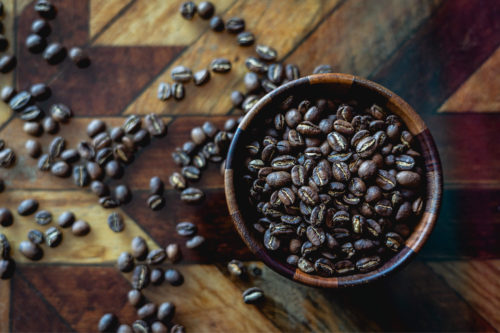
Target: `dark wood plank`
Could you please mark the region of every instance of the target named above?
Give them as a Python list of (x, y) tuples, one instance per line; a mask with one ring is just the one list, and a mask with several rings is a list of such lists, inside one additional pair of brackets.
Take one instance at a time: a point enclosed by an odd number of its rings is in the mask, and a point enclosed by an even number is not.
[(392, 90), (401, 96), (421, 114), (434, 112), (496, 49), (500, 44), (500, 2), (480, 1), (456, 0), (458, 1), (447, 1), (437, 12), (394, 56), (386, 65), (369, 77)]

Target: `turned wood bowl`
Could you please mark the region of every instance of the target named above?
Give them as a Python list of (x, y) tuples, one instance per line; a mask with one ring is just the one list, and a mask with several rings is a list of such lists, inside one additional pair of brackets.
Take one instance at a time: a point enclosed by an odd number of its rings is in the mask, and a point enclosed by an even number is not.
[[(307, 285), (326, 288), (345, 288), (365, 284), (383, 278), (405, 265), (419, 252), (431, 233), (438, 217), (442, 194), (442, 173), (439, 155), (430, 132), (421, 118), (403, 99), (381, 85), (362, 78), (347, 74), (336, 74), (332, 73), (307, 76), (283, 85), (264, 96), (246, 115), (239, 125), (232, 141), (226, 161), (225, 178), (225, 193), (229, 211), (235, 226), (242, 239), (255, 255), (273, 270), (290, 279)], [(252, 140), (248, 136), (252, 127), (263, 125), (262, 119), (273, 114), (291, 94), (295, 97), (295, 101), (324, 97), (363, 101), (375, 103), (400, 117), (419, 144), (424, 163), (425, 181), (425, 209), (411, 234), (407, 239), (403, 248), (388, 261), (374, 271), (338, 277), (324, 277), (307, 274), (283, 261), (279, 261), (262, 245), (262, 236), (255, 231), (252, 226), (256, 213), (254, 208), (250, 206), (242, 177), (244, 173), (245, 163), (245, 145)]]

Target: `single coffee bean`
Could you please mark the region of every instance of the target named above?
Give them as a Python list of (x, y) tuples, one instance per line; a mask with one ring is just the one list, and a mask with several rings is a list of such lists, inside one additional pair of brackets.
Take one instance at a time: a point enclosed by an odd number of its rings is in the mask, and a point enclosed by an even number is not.
[(205, 238), (203, 236), (197, 235), (190, 239), (191, 240), (186, 241), (186, 247), (190, 249), (198, 248), (199, 247), (205, 242)]
[(126, 252), (122, 252), (118, 258), (117, 261), (117, 268), (122, 272), (130, 272), (134, 268), (135, 262), (134, 264), (134, 259), (130, 253)]
[(210, 23), (210, 27), (213, 31), (218, 32), (224, 31), (225, 27), (225, 24), (222, 18), (218, 16), (215, 16), (211, 18)]
[(66, 55), (66, 51), (65, 47), (61, 44), (56, 42), (49, 44), (45, 49), (42, 56), (44, 60), (46, 60), (48, 63), (53, 65), (58, 63), (62, 61)]
[(197, 8), (194, 2), (190, 1), (187, 1), (182, 3), (179, 10), (182, 17), (188, 20), (191, 20), (194, 16), (197, 10)]
[(8, 226), (12, 225), (13, 221), (13, 216), (10, 210), (6, 208), (0, 208), (0, 225), (5, 227)]
[(127, 294), (127, 298), (129, 302), (132, 306), (136, 307), (140, 305), (144, 299), (144, 298), (140, 291), (135, 289), (131, 289)]
[(299, 269), (305, 273), (309, 273), (307, 274), (313, 273), (315, 269), (314, 268), (313, 264), (310, 261), (303, 257), (302, 257), (300, 258), (299, 259), (297, 265)]
[(9, 102), (9, 107), (14, 111), (18, 112), (25, 108), (27, 106), (32, 102), (32, 97), (30, 93), (26, 91), (21, 91), (12, 97)]
[(143, 260), (146, 258), (148, 251), (148, 247), (146, 242), (143, 237), (137, 236), (136, 235), (131, 242), (132, 255), (137, 259), (139, 260)]
[(257, 45), (255, 50), (259, 57), (264, 60), (269, 61), (273, 61), (276, 59), (277, 55), (277, 51), (273, 48), (269, 46), (265, 45)]
[(60, 230), (56, 227), (51, 227), (45, 231), (45, 238), (47, 246), (51, 247), (55, 247), (59, 245), (62, 240), (62, 234)]
[(135, 133), (132, 139), (135, 144), (135, 145), (144, 147), (149, 143), (150, 139), (149, 132), (144, 129), (141, 129)]
[(161, 179), (157, 176), (150, 178), (149, 188), (150, 186), (150, 194), (154, 194), (161, 195), (163, 194), (164, 186), (163, 181), (162, 183)]
[(51, 166), (50, 170), (53, 175), (64, 178), (64, 177), (68, 177), (70, 172), (70, 167), (66, 162), (62, 161), (58, 161)]
[(72, 47), (69, 51), (69, 57), (72, 61), (75, 64), (79, 67), (86, 67), (90, 64), (90, 60), (86, 51), (78, 47)]
[(132, 325), (132, 329), (134, 333), (148, 333), (150, 330), (148, 323), (143, 320), (136, 320)]
[(197, 229), (196, 225), (190, 222), (181, 222), (177, 224), (176, 229), (177, 233), (181, 236), (187, 237), (195, 235), (197, 231)]
[(151, 270), (150, 279), (152, 284), (155, 285), (161, 285), (161, 284), (164, 280), (164, 273), (163, 269), (159, 268), (156, 268)]
[(168, 282), (173, 286), (178, 286), (182, 285), (184, 281), (184, 277), (183, 276), (178, 270), (174, 269), (169, 269), (165, 271), (165, 280)]
[(242, 32), (237, 35), (237, 43), (241, 46), (248, 46), (252, 45), (255, 41), (255, 37), (253, 33), (245, 31), (246, 32)]
[[(101, 167), (97, 163), (93, 162), (89, 162), (86, 164), (86, 168), (92, 180), (94, 180), (101, 179), (103, 175), (103, 171)], [(82, 152), (80, 149), (80, 156)]]
[(133, 271), (132, 280), (132, 285), (134, 289), (141, 290), (145, 288), (149, 285), (150, 281), (150, 270), (148, 266), (147, 265), (143, 265), (141, 264), (136, 266)]
[(196, 181), (200, 179), (201, 175), (201, 173), (199, 169), (193, 166), (185, 166), (187, 167), (183, 167), (181, 171), (183, 176), (187, 179), (192, 181)]
[(6, 54), (0, 57), (0, 72), (3, 73), (7, 73), (9, 72), (16, 66), (17, 62), (16, 57), (13, 55)]
[(9, 242), (7, 238), (4, 234), (0, 233), (0, 258), (6, 260), (10, 258), (11, 247)]
[(362, 258), (356, 262), (356, 268), (361, 272), (368, 272), (373, 270), (379, 265), (381, 261), (380, 257), (376, 256), (371, 256), (373, 257), (368, 257)]
[(52, 220), (52, 214), (49, 212), (45, 210), (41, 210), (35, 214), (35, 222), (40, 225), (45, 225), (49, 224)]
[[(112, 160), (107, 163), (106, 162), (105, 171), (106, 175), (112, 178), (117, 179), (121, 178), (123, 174), (123, 167), (116, 160)], [(112, 157), (112, 152), (111, 155)]]
[(38, 106), (34, 105), (30, 105), (20, 112), (20, 116), (21, 120), (26, 121), (37, 121), (43, 117), (44, 113)]
[(98, 326), (98, 331), (101, 332), (112, 332), (116, 330), (116, 326), (118, 325), (118, 319), (115, 315), (111, 313), (106, 313), (108, 314), (103, 315), (99, 321)]
[(40, 231), (35, 229), (33, 229), (29, 231), (27, 235), (28, 240), (35, 244), (41, 244), (45, 242), (44, 234)]
[(169, 83), (161, 82), (160, 82), (157, 89), (157, 98), (162, 101), (165, 101), (169, 99), (172, 95), (171, 85)]
[(75, 214), (69, 211), (65, 211), (67, 212), (63, 212), (59, 217), (57, 221), (57, 223), (60, 227), (65, 228), (69, 227), (73, 224), (75, 220)]
[(171, 88), (172, 90), (172, 96), (173, 96), (175, 100), (181, 100), (183, 99), (185, 95), (185, 91), (184, 86), (182, 83), (176, 82), (174, 83), (173, 83)]
[(377, 173), (375, 180), (376, 184), (383, 190), (385, 191), (389, 191), (395, 188), (397, 184), (396, 181), (396, 177), (395, 177), (387, 171), (382, 169), (379, 169)]
[[(231, 94), (230, 98), (233, 105), (233, 106), (238, 107), (240, 107), (244, 99), (244, 95), (239, 91), (233, 91)], [(236, 125), (237, 127), (237, 124)]]
[(166, 258), (166, 254), (164, 250), (162, 249), (154, 249), (156, 250), (151, 250), (148, 254), (146, 260), (149, 265), (157, 265), (162, 263)]
[(116, 332), (119, 333), (134, 333), (132, 329), (129, 325), (125, 324), (121, 324), (118, 328)]
[(121, 204), (125, 204), (129, 202), (131, 200), (132, 196), (130, 189), (129, 190), (128, 186), (121, 184), (123, 185), (119, 185), (115, 188), (114, 195), (115, 193), (115, 197), (119, 202)]
[(30, 241), (21, 241), (19, 245), (19, 252), (27, 258), (31, 260), (36, 261), (41, 259), (43, 255), (43, 251), (38, 245), (33, 243)]
[(268, 69), (268, 66), (261, 60), (255, 57), (248, 57), (245, 61), (245, 65), (247, 69), (251, 71), (259, 74), (263, 74), (267, 73)]
[(230, 71), (232, 66), (231, 67), (231, 63), (228, 59), (222, 58), (216, 58), (211, 62), (210, 67), (213, 72), (218, 73), (226, 73)]
[(28, 50), (33, 53), (39, 53), (43, 51), (47, 45), (44, 37), (34, 33), (29, 35), (28, 35), (25, 41), (25, 45)]
[(33, 158), (38, 158), (40, 155), (42, 151), (41, 144), (40, 145), (39, 141), (33, 140), (29, 139), (31, 140), (27, 140), (25, 144), (25, 148), (29, 156)]
[(174, 81), (179, 82), (184, 82), (182, 83), (189, 82), (192, 78), (192, 70), (184, 66), (175, 66), (171, 71), (171, 77)]
[(228, 32), (233, 33), (238, 33), (244, 30), (245, 28), (245, 21), (241, 18), (237, 17), (233, 17), (229, 19), (228, 19), (226, 23), (226, 28)]
[(159, 320), (165, 323), (169, 323), (173, 318), (174, 317), (176, 308), (174, 304), (170, 302), (163, 302), (158, 306), (157, 317)]
[(247, 271), (245, 265), (241, 261), (234, 259), (230, 261), (227, 266), (229, 273), (234, 276), (241, 277), (245, 276), (247, 273)]
[(285, 75), (287, 79), (291, 81), (300, 78), (300, 73), (299, 69), (296, 65), (292, 64), (287, 64), (285, 67)]
[(87, 135), (92, 138), (106, 130), (106, 126), (105, 122), (99, 119), (94, 119), (88, 124), (87, 129)]
[(254, 304), (259, 302), (263, 300), (264, 296), (264, 295), (263, 291), (259, 288), (255, 287), (253, 287), (244, 291), (242, 295), (243, 295), (243, 301), (247, 304)]
[(60, 156), (65, 147), (66, 143), (65, 139), (59, 136), (53, 139), (49, 146), (48, 152), (51, 159), (55, 159)]
[(181, 192), (181, 200), (187, 203), (194, 204), (201, 202), (204, 199), (205, 195), (203, 191), (197, 188), (190, 187), (188, 188), (187, 188)]
[(17, 210), (19, 215), (23, 216), (27, 216), (32, 214), (37, 210), (39, 205), (37, 200), (33, 199), (27, 199), (23, 201), (22, 201)]
[[(186, 181), (184, 177), (180, 174), (176, 172), (175, 172), (170, 176), (169, 180), (170, 184), (177, 190), (184, 190), (186, 187)], [(151, 192), (153, 188), (151, 187)], [(160, 193), (155, 193), (158, 194)]]
[(182, 256), (180, 248), (178, 244), (174, 243), (172, 243), (167, 246), (165, 251), (168, 259), (171, 263), (174, 263), (180, 260)]
[(140, 130), (142, 125), (142, 121), (141, 121), (140, 117), (139, 117), (135, 115), (131, 115), (125, 120), (123, 125), (122, 127), (124, 130), (126, 134), (133, 134)]
[(177, 324), (176, 324), (172, 326), (170, 333), (185, 333), (185, 329), (184, 326)]
[(124, 230), (125, 226), (123, 218), (119, 213), (115, 212), (112, 212), (108, 217), (108, 225), (111, 230), (116, 233), (122, 232)]
[(73, 179), (75, 184), (80, 187), (83, 187), (87, 186), (90, 182), (90, 176), (85, 166), (75, 166), (73, 169)]
[(98, 196), (99, 198), (103, 197), (108, 196), (110, 192), (108, 186), (100, 181), (96, 180), (93, 180), (90, 186), (92, 192)]
[(421, 181), (421, 177), (418, 173), (411, 171), (399, 171), (401, 172), (397, 173), (396, 178), (397, 182), (402, 186), (407, 187), (414, 188), (419, 186)]
[(157, 308), (156, 304), (152, 303), (148, 303), (144, 305), (137, 310), (137, 314), (139, 318), (144, 319), (152, 316), (153, 315), (157, 312)]
[(31, 27), (31, 31), (34, 33), (39, 35), (43, 37), (47, 37), (50, 34), (51, 30), (50, 26), (47, 21), (46, 21), (42, 19), (37, 19), (32, 22)]
[(51, 134), (55, 134), (58, 132), (59, 128), (59, 124), (51, 117), (45, 117), (42, 122), (42, 126), (44, 131), (47, 133)]
[(0, 99), (6, 103), (10, 103), (8, 102), (16, 95), (16, 91), (12, 86), (8, 86), (8, 85), (2, 88), (0, 95)]
[(50, 107), (50, 113), (53, 119), (58, 122), (64, 123), (68, 121), (73, 115), (71, 109), (65, 105), (63, 104), (55, 104)]
[(200, 86), (204, 84), (210, 80), (210, 73), (207, 69), (203, 69), (198, 71), (193, 74), (193, 80), (195, 84), (195, 85)]
[(83, 236), (87, 235), (90, 231), (90, 225), (86, 222), (82, 220), (78, 220), (72, 224), (71, 228), (72, 233), (76, 236)]
[(203, 19), (210, 19), (213, 15), (215, 11), (215, 7), (212, 2), (207, 1), (203, 1), (198, 4), (197, 9), (198, 15)]
[(46, 171), (50, 170), (51, 164), (52, 166), (52, 161), (48, 155), (49, 154), (43, 154), (39, 159), (37, 164), (37, 168), (42, 171)]
[(155, 211), (158, 210), (159, 210), (164, 207), (165, 203), (165, 200), (159, 195), (154, 194), (150, 196), (149, 196), (147, 200), (147, 203), (150, 208)]
[(391, 215), (393, 211), (393, 208), (390, 201), (385, 199), (379, 201), (375, 204), (374, 208), (377, 214), (378, 214), (381, 216), (387, 217)]
[(314, 68), (313, 73), (314, 74), (335, 73), (334, 72), (334, 70), (332, 66), (327, 64), (323, 64)]
[(218, 132), (219, 132), (217, 128), (212, 122), (208, 121), (202, 125), (202, 129), (205, 134), (208, 138), (213, 139)]

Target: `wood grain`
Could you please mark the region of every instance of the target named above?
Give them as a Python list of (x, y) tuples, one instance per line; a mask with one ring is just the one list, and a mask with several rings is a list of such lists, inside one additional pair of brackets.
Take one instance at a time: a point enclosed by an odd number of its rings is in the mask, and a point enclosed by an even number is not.
[(500, 319), (499, 315), (500, 303), (500, 284), (496, 278), (500, 272), (500, 260), (472, 260), (467, 262), (459, 261), (431, 262), (428, 264), (432, 270), (444, 278), (448, 284), (477, 310), (497, 331), (500, 330)]
[[(227, 33), (216, 33), (208, 31), (171, 64), (165, 68), (161, 75), (148, 85), (147, 89), (125, 109), (125, 114), (136, 113), (148, 113), (152, 112), (172, 115), (177, 114), (194, 114), (217, 115), (226, 114), (231, 108), (229, 96), (231, 90), (242, 89), (243, 75), (247, 72), (244, 63), (247, 56), (255, 55), (254, 47), (238, 47), (234, 35)], [(246, 21), (247, 29), (255, 34), (257, 43), (271, 45), (277, 50), (280, 56), (285, 55), (314, 28), (329, 11), (340, 3), (340, 0), (325, 0), (314, 2), (295, 2), (293, 6), (283, 6), (279, 2), (268, 0), (240, 1), (223, 16), (227, 18), (234, 16), (243, 17)], [(226, 58), (232, 62), (232, 70), (224, 75), (212, 73), (212, 79), (202, 88), (190, 84), (186, 86), (186, 100), (181, 103), (174, 102), (164, 103), (155, 99), (158, 84), (163, 81), (170, 82), (170, 69), (178, 65), (188, 66), (194, 71), (208, 67), (212, 59), (221, 57)]]
[(486, 60), (476, 72), (472, 74), (442, 106), (438, 110), (438, 112), (497, 112), (500, 108), (500, 96), (497, 91), (500, 91), (500, 48), (497, 48), (493, 55)]
[[(130, 244), (133, 237), (141, 236), (146, 239), (150, 248), (158, 247), (153, 240), (139, 228), (135, 222), (118, 209), (112, 210), (106, 210), (97, 205), (95, 195), (81, 191), (59, 191), (8, 191), (8, 195), (2, 201), (2, 205), (10, 209), (13, 213), (17, 212), (17, 207), (21, 201), (27, 198), (35, 198), (40, 202), (39, 210), (45, 209), (50, 211), (56, 219), (63, 212), (69, 210), (73, 212), (77, 218), (88, 222), (91, 227), (91, 231), (87, 236), (81, 237), (74, 236), (69, 229), (62, 229), (63, 239), (59, 246), (52, 248), (42, 245), (44, 256), (39, 263), (53, 263), (57, 262), (72, 263), (99, 263), (106, 262), (114, 264), (121, 252), (130, 250)], [(35, 223), (34, 216), (21, 217), (16, 213), (14, 217), (14, 223), (9, 227), (2, 230), (11, 243), (13, 259), (20, 263), (31, 262), (17, 251), (20, 242), (27, 239), (27, 234), (30, 229), (37, 229), (43, 232), (50, 227), (56, 225), (55, 221), (45, 226), (40, 226)], [(107, 217), (113, 211), (120, 212), (125, 220), (125, 230), (117, 235), (107, 226)]]
[[(14, 1), (6, 1), (4, 4), (4, 14), (2, 19), (2, 23), (4, 27), (3, 35), (8, 39), (9, 43), (8, 47), (5, 53), (8, 54), (15, 54), (16, 49), (15, 46), (15, 37), (14, 26), (15, 10)], [(11, 110), (7, 105), (0, 101), (0, 128), (10, 119), (13, 114)], [(7, 85), (14, 86), (14, 72), (12, 71), (9, 73), (3, 74), (5, 73), (0, 74), (0, 87)]]
[(131, 4), (135, 0), (89, 0), (90, 7), (89, 24), (89, 37), (92, 38), (96, 36), (96, 34), (102, 32), (105, 27), (110, 23), (112, 19), (116, 17), (127, 5)]
[[(9, 330), (9, 320), (11, 308), (10, 307), (10, 302), (2, 301), (0, 304), (0, 331), (5, 332)], [(10, 300), (11, 294), (11, 280), (3, 280), (0, 284), (0, 299), (5, 300)]]

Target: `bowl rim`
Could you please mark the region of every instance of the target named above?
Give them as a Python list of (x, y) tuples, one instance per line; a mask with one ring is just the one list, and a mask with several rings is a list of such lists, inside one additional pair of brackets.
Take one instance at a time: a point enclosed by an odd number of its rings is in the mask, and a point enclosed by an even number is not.
[[(240, 236), (248, 247), (257, 257), (273, 270), (289, 279), (310, 286), (326, 288), (343, 288), (361, 285), (372, 282), (390, 274), (404, 266), (418, 253), (429, 237), (437, 221), (441, 204), (443, 183), (441, 164), (438, 152), (430, 131), (415, 110), (400, 97), (386, 88), (372, 81), (350, 74), (334, 73), (311, 75), (289, 82), (268, 93), (259, 100), (245, 116), (239, 125), (235, 133), (228, 152), (224, 174), (226, 199), (230, 215)], [(279, 262), (271, 257), (262, 245), (260, 240), (254, 238), (252, 232), (248, 229), (244, 216), (238, 207), (234, 182), (233, 162), (239, 143), (243, 138), (245, 131), (251, 124), (256, 115), (279, 96), (299, 87), (316, 85), (330, 85), (334, 88), (352, 93), (358, 91), (371, 94), (380, 98), (386, 105), (379, 105), (399, 116), (413, 135), (420, 143), (422, 155), (424, 159), (426, 179), (425, 209), (419, 222), (405, 243), (404, 248), (382, 266), (372, 272), (335, 277), (324, 277), (307, 274), (285, 263)]]

